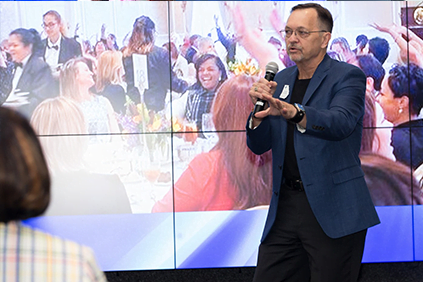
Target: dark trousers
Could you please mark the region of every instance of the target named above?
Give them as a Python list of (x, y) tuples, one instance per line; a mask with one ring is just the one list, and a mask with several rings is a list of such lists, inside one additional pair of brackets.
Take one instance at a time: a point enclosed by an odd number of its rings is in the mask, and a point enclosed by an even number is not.
[(277, 216), (274, 224), (268, 235), (259, 247), (258, 261), (253, 282), (260, 282), (295, 281), (302, 282), (310, 281), (315, 282), (354, 282), (358, 280), (367, 229), (344, 237), (334, 239), (329, 237), (323, 232), (310, 207), (305, 192), (290, 190), (283, 185), (281, 189)]

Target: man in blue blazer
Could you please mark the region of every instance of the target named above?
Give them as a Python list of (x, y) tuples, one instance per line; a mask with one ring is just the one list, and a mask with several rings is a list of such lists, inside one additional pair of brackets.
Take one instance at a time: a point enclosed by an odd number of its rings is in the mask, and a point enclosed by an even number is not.
[(287, 53), (297, 65), (279, 72), (272, 82), (262, 79), (253, 85), (249, 93), (255, 105), (258, 98), (267, 101), (268, 106), (264, 110), (251, 115), (247, 124), (247, 144), (254, 153), (261, 154), (272, 149), (273, 161), (273, 194), (259, 252), (258, 261), (254, 281), (320, 281), (328, 282), (354, 281), (358, 279), (367, 228), (380, 223), (365, 182), (359, 156), (362, 132), (366, 78), (362, 71), (354, 66), (331, 59), (326, 53), (334, 21), (329, 11), (318, 4), (298, 4), (292, 10), (284, 31)]

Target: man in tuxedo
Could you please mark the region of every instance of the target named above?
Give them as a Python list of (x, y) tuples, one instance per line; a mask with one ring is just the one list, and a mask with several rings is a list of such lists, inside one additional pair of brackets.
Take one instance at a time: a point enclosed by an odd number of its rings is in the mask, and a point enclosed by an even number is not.
[(61, 29), (63, 25), (61, 17), (59, 13), (53, 10), (50, 10), (43, 15), (43, 27), (48, 37), (42, 41), (44, 48), (43, 56), (48, 65), (52, 68), (53, 72), (58, 70), (61, 66), (69, 60), (75, 57), (81, 56), (82, 52), (80, 44), (72, 38), (68, 38), (62, 35)]
[(380, 222), (371, 199), (364, 177), (359, 158), (364, 110), (366, 78), (360, 69), (352, 65), (331, 59), (326, 53), (333, 25), (333, 18), (329, 11), (316, 3), (299, 4), (293, 8), (283, 31), (289, 57), (296, 65), (285, 69), (277, 74), (272, 82), (262, 79), (254, 84), (249, 93), (254, 105), (258, 98), (268, 102), (264, 110), (251, 115), (247, 123), (247, 144), (254, 153), (261, 154), (271, 149), (273, 158), (273, 193), (260, 247), (254, 281), (322, 281), (326, 282), (357, 281), (359, 273), (367, 229)]

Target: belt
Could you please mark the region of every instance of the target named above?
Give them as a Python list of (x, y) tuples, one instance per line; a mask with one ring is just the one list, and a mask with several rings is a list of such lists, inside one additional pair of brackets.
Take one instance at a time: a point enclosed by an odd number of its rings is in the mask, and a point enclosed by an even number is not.
[(289, 188), (291, 190), (299, 191), (300, 192), (304, 191), (304, 187), (303, 183), (301, 179), (295, 179), (291, 180), (289, 179), (285, 179), (285, 186)]

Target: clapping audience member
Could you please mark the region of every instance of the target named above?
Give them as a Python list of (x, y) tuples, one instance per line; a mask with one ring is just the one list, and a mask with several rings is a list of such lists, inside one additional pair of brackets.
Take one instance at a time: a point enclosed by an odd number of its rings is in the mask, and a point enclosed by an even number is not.
[(64, 24), (60, 15), (57, 11), (51, 10), (43, 14), (43, 23), (42, 25), (47, 35), (47, 38), (43, 40), (43, 56), (48, 65), (52, 68), (53, 71), (58, 71), (60, 67), (70, 59), (77, 57), (82, 55), (81, 48), (80, 44), (73, 38), (66, 37), (64, 32), (65, 28)]
[(89, 140), (86, 136), (88, 133), (84, 115), (79, 106), (73, 101), (64, 97), (59, 97), (52, 99), (48, 99), (41, 103), (35, 110), (31, 120), (32, 125), (37, 134), (41, 135), (40, 139), (52, 177), (52, 201), (46, 212), (47, 216), (70, 215), (107, 214), (131, 213), (130, 204), (124, 186), (117, 175), (109, 174), (91, 173), (85, 158), (86, 153), (89, 148)]
[(358, 63), (356, 58), (356, 54), (352, 51), (348, 42), (344, 37), (340, 37), (333, 39), (330, 48), (332, 51), (336, 51), (341, 57), (341, 60), (350, 64), (352, 64), (358, 66)]
[[(213, 120), (219, 139), (215, 147), (209, 152), (198, 155), (191, 162), (175, 184), (174, 189), (169, 191), (164, 197), (154, 205), (152, 212), (170, 212), (223, 210), (246, 209), (256, 206), (265, 205), (269, 203), (271, 195), (271, 156), (269, 152), (262, 155), (255, 155), (246, 147), (246, 136), (241, 132), (245, 126), (245, 121), (251, 111), (251, 103), (248, 92), (255, 79), (243, 74), (235, 76), (223, 83), (216, 95), (212, 110)], [(239, 130), (240, 132), (233, 134), (232, 130)]]
[(60, 76), (61, 95), (70, 99), (76, 102), (82, 110), (86, 123), (87, 123), (88, 133), (93, 134), (115, 133), (120, 132), (113, 108), (108, 99), (100, 95), (96, 95), (90, 92), (90, 88), (94, 85), (93, 74), (90, 70), (87, 64), (83, 58), (76, 58), (69, 61), (64, 65), (61, 71)]
[(53, 77), (50, 68), (44, 61), (41, 56), (42, 45), (41, 44), (41, 39), (37, 31), (33, 29), (18, 28), (10, 33), (9, 38), (9, 49), (13, 62), (13, 67), (9, 67), (2, 71), (6, 73), (0, 82), (2, 91), (7, 98), (3, 104), (5, 106), (15, 108), (29, 118), (37, 105), (46, 98), (56, 96), (55, 85)]
[(170, 66), (169, 63), (169, 53), (164, 49), (155, 45), (155, 24), (148, 16), (141, 16), (135, 20), (133, 27), (132, 33), (127, 46), (123, 51), (123, 62), (125, 70), (128, 96), (137, 104), (141, 102), (141, 98), (140, 91), (144, 90), (142, 85), (135, 85), (135, 72), (139, 70), (134, 70), (134, 57), (137, 55), (146, 55), (147, 61), (148, 88), (143, 93), (143, 101), (149, 110), (157, 112), (164, 109), (167, 92), (169, 90), (175, 91), (181, 93), (186, 90), (187, 84), (185, 81), (179, 79), (173, 73), (169, 75)]
[[(269, 43), (267, 39), (264, 36), (262, 31), (258, 28), (254, 29), (248, 28), (245, 22), (244, 16), (239, 5), (235, 5), (235, 7), (229, 9), (234, 22), (234, 26), (239, 43), (249, 54), (253, 58), (257, 61), (260, 69), (265, 70), (266, 66), (269, 62), (276, 62), (279, 66), (279, 70), (283, 69), (285, 66), (279, 58), (280, 58), (278, 51), (273, 45)], [(274, 27), (282, 25), (282, 20), (276, 20), (271, 18)], [(274, 15), (273, 14), (273, 18), (281, 18)], [(281, 29), (276, 32), (282, 31)]]
[(384, 157), (378, 154), (370, 153), (360, 154), (360, 158), (365, 178), (373, 203), (377, 206), (406, 205), (419, 205), (423, 204), (422, 192), (418, 181), (410, 175), (411, 173), (410, 167), (400, 162), (396, 162), (390, 159)]
[(195, 66), (197, 73), (197, 82), (193, 85), (189, 87), (183, 95), (187, 95), (186, 100), (187, 98), (185, 113), (186, 120), (196, 124), (197, 129), (201, 131), (203, 114), (209, 113), (217, 91), (219, 87), (227, 78), (225, 67), (223, 63), (218, 56), (211, 54), (206, 54), (196, 60)]
[(96, 82), (96, 88), (97, 92), (107, 98), (111, 103), (115, 112), (117, 113), (124, 114), (126, 113), (126, 92), (123, 86), (124, 86), (123, 78), (124, 74), (124, 70), (122, 60), (122, 53), (119, 51), (111, 51), (109, 50), (102, 53), (98, 60)]
[(106, 277), (97, 264), (92, 249), (32, 228), (21, 222), (23, 220), (39, 216), (45, 211), (49, 204), (50, 198), (50, 179), (48, 169), (38, 140), (28, 121), (19, 114), (8, 109), (0, 107), (0, 170), (0, 242), (0, 265), (2, 265), (2, 279), (6, 281), (106, 281)]
[(104, 23), (101, 28), (101, 39), (104, 43), (107, 50), (118, 51), (119, 49), (119, 48), (116, 41), (116, 37), (115, 35), (110, 33), (106, 36), (105, 30), (106, 32), (106, 27)]
[(395, 65), (384, 78), (377, 100), (382, 108), (386, 119), (394, 125), (392, 132), (391, 143), (396, 160), (401, 162), (415, 169), (423, 162), (423, 119), (418, 117), (419, 113), (423, 106), (423, 69), (414, 64), (407, 65)]
[(402, 62), (406, 63), (409, 61), (419, 66), (419, 67), (423, 67), (423, 55), (422, 57), (423, 49), (423, 40), (412, 31), (403, 26), (399, 26), (395, 24), (391, 26), (385, 26), (374, 23), (370, 25), (380, 31), (390, 34), (393, 39), (400, 49), (400, 57)]

